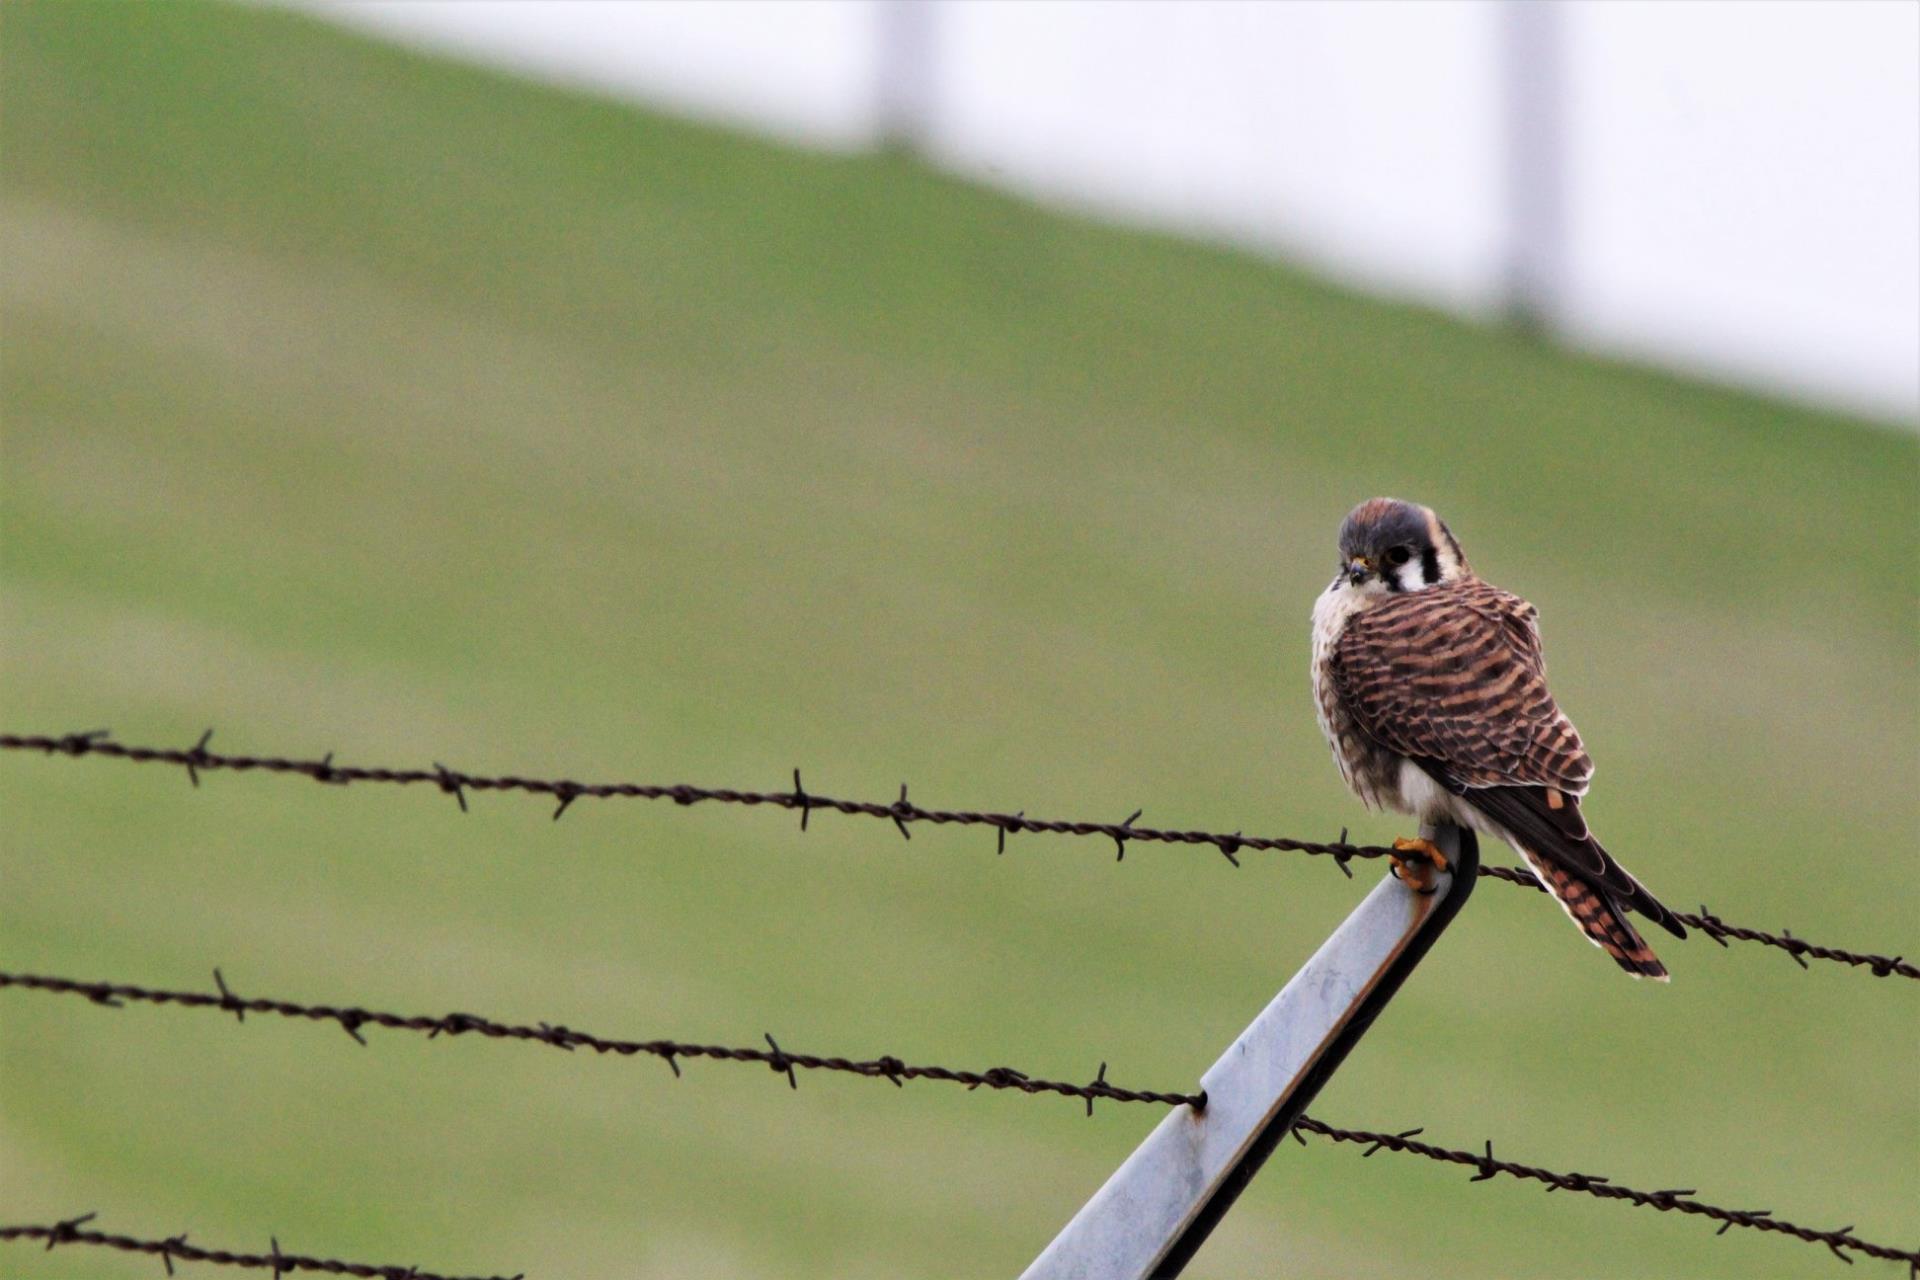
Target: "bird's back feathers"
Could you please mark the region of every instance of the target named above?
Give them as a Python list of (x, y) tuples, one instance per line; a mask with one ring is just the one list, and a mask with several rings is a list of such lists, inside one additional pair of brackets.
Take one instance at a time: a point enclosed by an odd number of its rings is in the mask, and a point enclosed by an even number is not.
[(1451, 585), (1387, 597), (1347, 620), (1333, 653), (1333, 676), (1352, 715), (1375, 740), (1409, 758), (1441, 762), (1460, 786), (1541, 785), (1583, 795), (1594, 770), (1578, 734), (1549, 692), (1533, 606), (1472, 576)]
[(1534, 606), (1472, 576), (1431, 589), (1390, 596), (1348, 618), (1331, 653), (1331, 674), (1347, 714), (1372, 741), (1407, 758), (1510, 837), (1583, 931), (1631, 973), (1662, 978), (1666, 972), (1624, 915), (1628, 909), (1640, 912), (1680, 938), (1687, 935), (1673, 914), (1611, 857), (1589, 831), (1579, 805), (1594, 771), (1579, 736), (1548, 690)]

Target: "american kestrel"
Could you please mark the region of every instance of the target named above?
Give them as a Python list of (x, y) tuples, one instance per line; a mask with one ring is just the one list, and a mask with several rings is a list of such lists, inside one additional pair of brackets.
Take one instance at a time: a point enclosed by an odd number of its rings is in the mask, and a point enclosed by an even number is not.
[[(1340, 569), (1313, 609), (1312, 673), (1319, 721), (1345, 781), (1369, 808), (1395, 810), (1428, 822), (1450, 822), (1504, 840), (1524, 857), (1583, 933), (1632, 975), (1666, 981), (1669, 974), (1626, 916), (1631, 909), (1684, 939), (1684, 926), (1599, 844), (1579, 811), (1594, 769), (1577, 732), (1549, 693), (1534, 606), (1479, 579), (1468, 566), (1458, 542), (1431, 509), (1396, 499), (1375, 498), (1350, 511), (1339, 530)], [(1394, 847), (1418, 859), (1394, 858), (1396, 874), (1407, 880), (1446, 859), (1425, 839), (1400, 839)]]

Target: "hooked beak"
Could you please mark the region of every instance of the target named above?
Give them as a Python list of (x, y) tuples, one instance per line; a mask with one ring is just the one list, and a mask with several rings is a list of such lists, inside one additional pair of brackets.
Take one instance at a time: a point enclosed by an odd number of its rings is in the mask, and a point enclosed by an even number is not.
[(1368, 576), (1374, 571), (1370, 560), (1365, 557), (1356, 557), (1346, 562), (1344, 572), (1350, 584), (1357, 586), (1363, 583)]

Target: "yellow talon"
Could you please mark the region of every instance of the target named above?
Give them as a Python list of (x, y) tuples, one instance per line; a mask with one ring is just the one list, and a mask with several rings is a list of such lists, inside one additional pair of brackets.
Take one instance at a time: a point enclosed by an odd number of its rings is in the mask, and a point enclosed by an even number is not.
[(1392, 845), (1400, 853), (1418, 854), (1418, 858), (1404, 859), (1398, 856), (1391, 856), (1394, 875), (1424, 893), (1431, 893), (1435, 887), (1434, 881), (1438, 872), (1449, 870), (1450, 863), (1443, 851), (1430, 840), (1415, 838), (1397, 838)]
[(1394, 849), (1401, 852), (1416, 852), (1424, 855), (1438, 870), (1445, 871), (1450, 869), (1450, 863), (1444, 852), (1435, 844), (1424, 838), (1399, 838), (1394, 841)]

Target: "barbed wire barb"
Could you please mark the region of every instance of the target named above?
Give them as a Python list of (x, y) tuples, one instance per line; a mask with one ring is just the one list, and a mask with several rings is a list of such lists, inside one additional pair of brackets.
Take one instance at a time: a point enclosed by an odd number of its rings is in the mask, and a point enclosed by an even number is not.
[[(1328, 857), (1351, 878), (1350, 860), (1391, 856), (1392, 848), (1348, 844), (1346, 829), (1332, 842), (1202, 831), (1134, 827), (1141, 810), (1120, 824), (1029, 818), (1020, 813), (927, 809), (910, 801), (904, 782), (898, 800), (888, 803), (842, 799), (806, 793), (795, 767), (792, 792), (760, 792), (679, 784), (601, 783), (468, 774), (435, 762), (431, 770), (334, 765), (332, 751), (319, 760), (217, 753), (206, 749), (212, 729), (190, 750), (133, 746), (113, 740), (106, 729), (59, 735), (0, 734), (0, 750), (32, 751), (75, 758), (92, 755), (185, 768), (195, 780), (201, 771), (220, 770), (298, 775), (329, 783), (431, 784), (454, 797), (463, 813), (468, 811), (466, 791), (514, 791), (544, 795), (556, 800), (555, 819), (579, 798), (670, 799), (683, 806), (703, 802), (798, 809), (804, 832), (814, 809), (890, 820), (908, 840), (912, 823), (995, 827), (998, 852), (1004, 852), (1006, 835), (1030, 831), (1077, 837), (1098, 836), (1113, 840), (1119, 862), (1131, 841), (1214, 846), (1237, 868), (1238, 854), (1246, 850), (1292, 852)], [(1699, 913), (1675, 913), (1676, 918), (1724, 947), (1730, 939), (1782, 950), (1805, 970), (1811, 958), (1868, 970), (1873, 976), (1920, 979), (1920, 968), (1898, 955), (1889, 956), (1813, 944), (1785, 929), (1777, 933), (1728, 924), (1703, 906)], [(1481, 864), (1479, 875), (1545, 892), (1537, 877), (1525, 869)]]
[(206, 757), (206, 750), (213, 734), (212, 728), (208, 728), (203, 733), (194, 746), (187, 754), (185, 765), (191, 785), (197, 790), (200, 785), (198, 766)]
[(169, 1276), (176, 1274), (172, 1259), (174, 1250), (184, 1247), (187, 1243), (188, 1232), (181, 1232), (175, 1236), (167, 1238), (161, 1241), (160, 1255), (166, 1272)]
[(45, 1241), (48, 1251), (58, 1246), (87, 1245), (160, 1257), (168, 1275), (175, 1275), (175, 1260), (269, 1271), (275, 1277), (300, 1271), (356, 1277), (362, 1280), (524, 1280), (524, 1272), (508, 1277), (458, 1277), (422, 1270), (417, 1266), (379, 1265), (282, 1252), (276, 1237), (270, 1237), (270, 1251), (263, 1254), (191, 1244), (186, 1231), (157, 1240), (82, 1228), (98, 1216), (95, 1211), (49, 1224), (0, 1225), (0, 1242)]
[(233, 1012), (238, 1022), (245, 1024), (245, 1007), (228, 987), (220, 968), (216, 967), (212, 970), (215, 982), (220, 994), (220, 1007)]
[(46, 1236), (46, 1251), (50, 1252), (56, 1245), (71, 1242), (77, 1238), (78, 1228), (97, 1217), (97, 1211), (90, 1211), (76, 1217), (56, 1222)]

